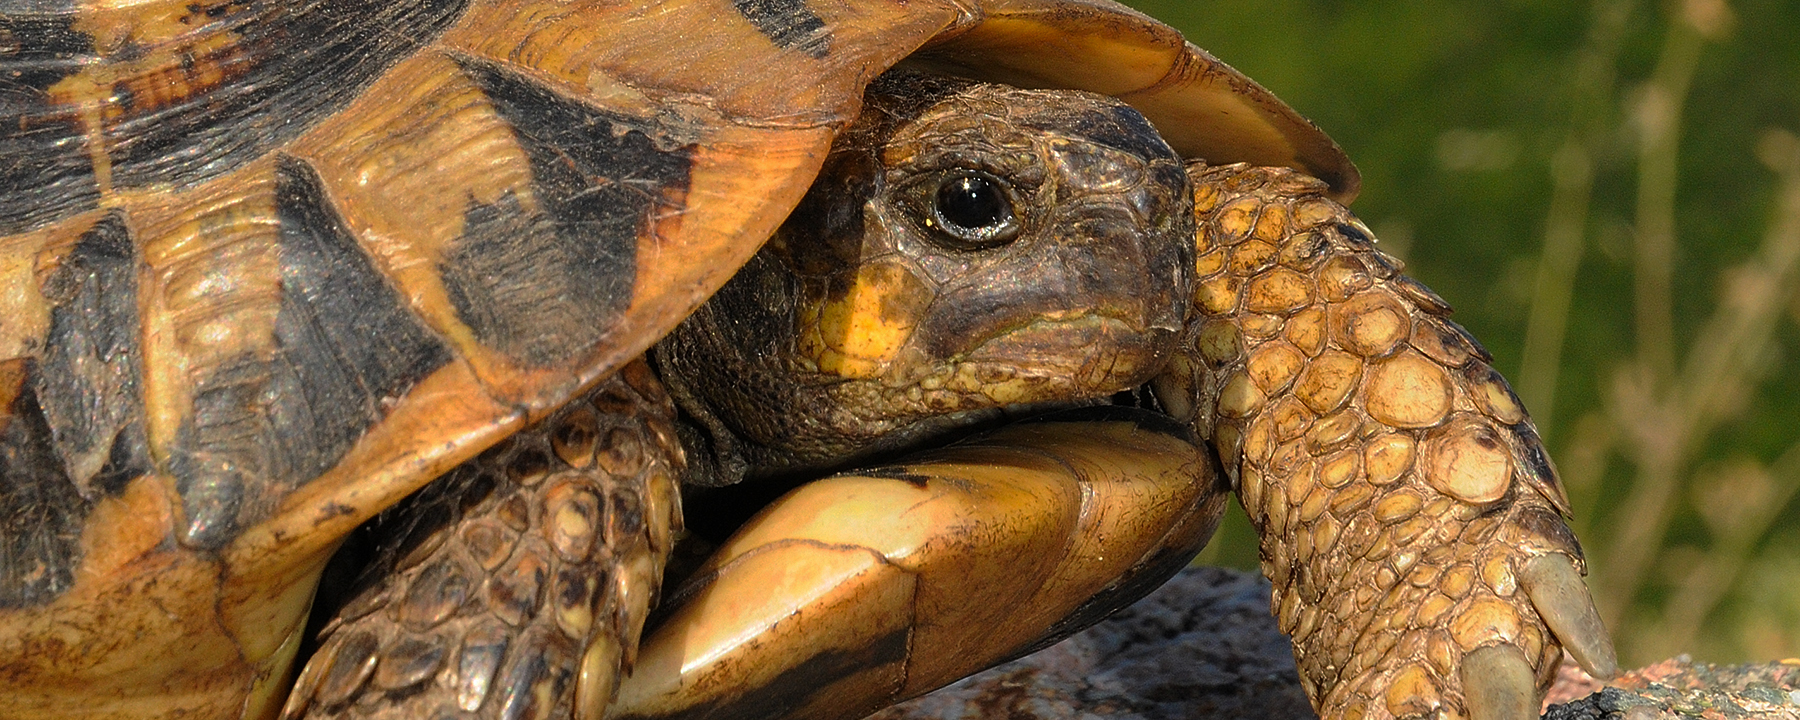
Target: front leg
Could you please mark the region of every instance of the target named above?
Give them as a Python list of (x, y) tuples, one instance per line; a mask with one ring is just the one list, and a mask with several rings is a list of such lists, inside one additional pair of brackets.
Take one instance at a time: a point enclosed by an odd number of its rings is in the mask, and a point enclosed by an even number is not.
[(1376, 249), (1366, 226), (1324, 195), (1323, 183), (1282, 168), (1188, 166), (1196, 187), (1197, 277), (1187, 356), (1156, 383), (1160, 395), (1213, 441), (1261, 538), (1262, 568), (1274, 585), (1273, 606), (1282, 630), (1292, 637), (1303, 683), (1321, 715), (1328, 718), (1445, 717), (1534, 718), (1565, 647), (1594, 676), (1616, 674), (1615, 654), (1583, 582), (1584, 563), (1579, 545), (1563, 521), (1568, 501), (1532, 423), (1483, 348), (1450, 319), (1445, 301), (1401, 272), (1400, 263)]

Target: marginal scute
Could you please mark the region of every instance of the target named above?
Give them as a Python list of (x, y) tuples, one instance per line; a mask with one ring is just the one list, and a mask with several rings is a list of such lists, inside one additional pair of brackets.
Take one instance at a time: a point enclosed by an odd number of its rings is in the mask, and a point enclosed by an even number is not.
[(809, 8), (804, 0), (732, 0), (734, 9), (778, 46), (802, 52), (815, 58), (824, 58), (830, 53), (832, 36), (823, 20)]
[[(186, 513), (182, 542), (201, 548), (218, 548), (287, 493), (335, 465), (416, 383), (450, 361), (449, 349), (416, 318), (374, 266), (329, 202), (318, 175), (304, 162), (281, 156), (262, 180), (218, 189), (206, 216), (184, 223), (164, 219), (150, 224), (163, 229), (147, 231), (157, 242), (145, 252), (163, 285), (164, 303), (177, 308), (182, 351), (198, 377), (167, 460)], [(232, 261), (217, 269), (221, 256)]]

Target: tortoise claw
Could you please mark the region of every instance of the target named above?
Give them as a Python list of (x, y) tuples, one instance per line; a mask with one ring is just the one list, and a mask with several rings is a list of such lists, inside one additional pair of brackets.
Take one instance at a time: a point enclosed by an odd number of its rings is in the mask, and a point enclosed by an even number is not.
[(1534, 674), (1527, 660), (1518, 648), (1510, 645), (1492, 645), (1475, 650), (1465, 656), (1460, 672), (1470, 717), (1474, 720), (1531, 720), (1538, 717), (1538, 700)]
[(1560, 553), (1551, 553), (1531, 559), (1525, 563), (1520, 576), (1521, 583), (1542, 620), (1585, 672), (1596, 679), (1608, 680), (1618, 676), (1616, 652), (1585, 584), (1570, 558)]

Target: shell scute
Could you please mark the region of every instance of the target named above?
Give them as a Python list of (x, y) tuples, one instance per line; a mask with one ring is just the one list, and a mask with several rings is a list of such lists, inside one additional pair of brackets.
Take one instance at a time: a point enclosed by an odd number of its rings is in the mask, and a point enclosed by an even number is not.
[(444, 282), (458, 315), (484, 343), (532, 366), (557, 366), (572, 360), (600, 341), (632, 299), (638, 241), (656, 215), (678, 212), (683, 205), (693, 147), (683, 144), (668, 148), (670, 132), (655, 123), (595, 108), (536, 84), (501, 66), (468, 58), (460, 63), (513, 130), (529, 161), (536, 212), (529, 211), (510, 193), (491, 203), (470, 202), (462, 231), (441, 260)]
[[(189, 311), (190, 322), (202, 328), (186, 354), (193, 382), (189, 407), (177, 411), (182, 420), (165, 449), (187, 517), (181, 540), (196, 547), (219, 548), (242, 527), (260, 521), (287, 492), (333, 466), (416, 382), (453, 359), (443, 342), (420, 323), (365, 255), (328, 202), (315, 173), (300, 161), (284, 157), (273, 167), (273, 216), (253, 221), (234, 220), (265, 231), (235, 236), (243, 244), (272, 244), (275, 268), (254, 264), (234, 269), (247, 274), (274, 273), (273, 283), (244, 282), (244, 294), (206, 293)], [(207, 331), (223, 315), (258, 310), (270, 317), (262, 337), (236, 338), (225, 352), (202, 346), (218, 339)], [(190, 263), (237, 252), (238, 247), (214, 246), (211, 252), (182, 259)]]
[(20, 49), (0, 53), (0, 77), (18, 69), (23, 101), (0, 106), (0, 123), (17, 130), (0, 135), (0, 156), (16, 159), (0, 171), (0, 236), (28, 230), (95, 207), (114, 191), (195, 184), (225, 174), (282, 146), (321, 120), (343, 109), (389, 67), (432, 41), (467, 9), (467, 0), (325, 0), (288, 4), (164, 0), (118, 7), (102, 2), (3, 19)]

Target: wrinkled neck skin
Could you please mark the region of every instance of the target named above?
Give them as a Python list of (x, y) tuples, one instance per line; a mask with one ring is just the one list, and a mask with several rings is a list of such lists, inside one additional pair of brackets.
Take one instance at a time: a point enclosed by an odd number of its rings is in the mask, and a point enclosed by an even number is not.
[[(1014, 416), (1030, 414), (1059, 404), (1050, 402), (1004, 406), (974, 401), (966, 409), (934, 412), (928, 407), (896, 407), (886, 396), (907, 394), (867, 382), (852, 382), (795, 367), (794, 349), (780, 330), (791, 327), (795, 282), (761, 253), (740, 274), (653, 353), (657, 368), (682, 413), (677, 427), (690, 459), (684, 484), (709, 488), (781, 475), (814, 475), (948, 439)], [(1081, 404), (1082, 398), (1070, 398), (1066, 404)]]
[(724, 288), (654, 349), (651, 356), (683, 413), (682, 438), (690, 456), (688, 485), (719, 486), (781, 474), (816, 473), (931, 444), (974, 428), (1056, 407), (1098, 403), (1147, 381), (1166, 364), (1186, 318), (1193, 265), (1191, 193), (1179, 159), (1139, 114), (1112, 98), (1070, 91), (1032, 91), (914, 75), (889, 75), (872, 87), (862, 118), (841, 137), (812, 189), (781, 230)]

